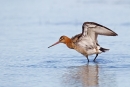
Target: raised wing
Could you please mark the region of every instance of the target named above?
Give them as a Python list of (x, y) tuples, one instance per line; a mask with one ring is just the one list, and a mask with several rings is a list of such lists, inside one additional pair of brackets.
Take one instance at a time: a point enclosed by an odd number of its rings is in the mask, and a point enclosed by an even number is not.
[(82, 26), (82, 34), (77, 38), (79, 38), (78, 43), (78, 44), (84, 46), (82, 47), (88, 46), (88, 48), (90, 48), (94, 47), (98, 44), (97, 37), (98, 35), (113, 36), (117, 36), (117, 34), (115, 32), (108, 28), (102, 25), (92, 22), (85, 22)]
[(102, 25), (92, 22), (85, 22), (82, 27), (82, 35), (90, 36), (94, 41), (97, 41), (97, 35), (101, 35), (110, 36), (117, 36), (117, 34), (115, 32), (108, 28)]

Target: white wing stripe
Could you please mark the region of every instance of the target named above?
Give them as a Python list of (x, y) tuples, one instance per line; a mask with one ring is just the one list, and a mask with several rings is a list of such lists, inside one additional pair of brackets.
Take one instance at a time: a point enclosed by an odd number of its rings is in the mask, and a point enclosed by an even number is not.
[(78, 40), (78, 44), (77, 42), (78, 45), (86, 48), (87, 49), (91, 48), (95, 48), (96, 47), (98, 43), (97, 39), (98, 33), (100, 35), (115, 36), (117, 35), (115, 32), (106, 27), (96, 23), (92, 22), (85, 22), (82, 27), (82, 33)]

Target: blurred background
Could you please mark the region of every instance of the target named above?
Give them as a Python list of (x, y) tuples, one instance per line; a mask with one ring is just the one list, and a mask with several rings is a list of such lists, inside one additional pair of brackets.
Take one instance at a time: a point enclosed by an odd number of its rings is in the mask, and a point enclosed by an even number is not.
[[(0, 87), (55, 87), (116, 87), (129, 87), (130, 73), (130, 52), (129, 48), (130, 26), (130, 0), (64, 0), (66, 1), (58, 0), (12, 0), (0, 0)], [(82, 23), (87, 22), (96, 22), (109, 28), (116, 32), (118, 35), (117, 37), (113, 37), (99, 36), (99, 43), (102, 47), (111, 49), (110, 51), (99, 55), (96, 63), (92, 61), (95, 55), (88, 57), (91, 61), (88, 65), (86, 58), (80, 54), (73, 50), (68, 49), (63, 43), (49, 49), (46, 48), (58, 40), (60, 36), (65, 35), (71, 37), (82, 32)]]

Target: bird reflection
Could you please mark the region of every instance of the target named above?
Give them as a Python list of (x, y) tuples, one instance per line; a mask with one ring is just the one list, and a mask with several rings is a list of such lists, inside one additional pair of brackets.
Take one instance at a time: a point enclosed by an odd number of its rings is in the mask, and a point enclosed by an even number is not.
[(69, 68), (69, 72), (65, 73), (63, 77), (63, 82), (66, 86), (64, 87), (73, 87), (71, 86), (76, 87), (98, 87), (98, 70), (99, 72), (98, 68), (99, 70), (98, 64), (94, 64), (93, 66), (93, 64), (91, 65), (87, 64), (87, 65), (75, 67), (71, 67)]

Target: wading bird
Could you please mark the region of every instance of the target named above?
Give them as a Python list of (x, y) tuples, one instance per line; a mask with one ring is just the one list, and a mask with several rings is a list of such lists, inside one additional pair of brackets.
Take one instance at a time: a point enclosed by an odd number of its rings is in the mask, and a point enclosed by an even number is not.
[(109, 50), (109, 49), (104, 48), (99, 45), (98, 43), (97, 36), (100, 35), (111, 36), (115, 36), (119, 35), (115, 33), (115, 32), (108, 28), (104, 26), (97, 23), (91, 22), (84, 22), (82, 26), (82, 33), (80, 34), (75, 35), (74, 37), (70, 38), (66, 36), (61, 36), (59, 40), (59, 41), (48, 47), (49, 48), (59, 43), (63, 43), (66, 44), (67, 47), (71, 49), (74, 49), (86, 57), (89, 63), (88, 55), (96, 54), (96, 55), (93, 61), (95, 61), (98, 55), (99, 54), (103, 52), (105, 52)]

